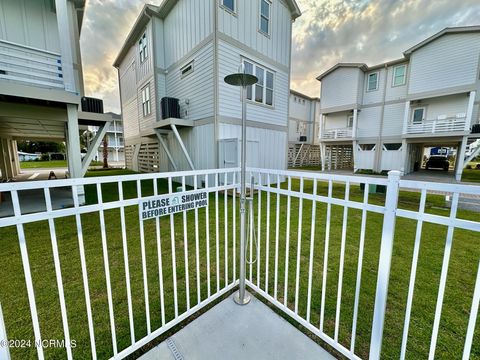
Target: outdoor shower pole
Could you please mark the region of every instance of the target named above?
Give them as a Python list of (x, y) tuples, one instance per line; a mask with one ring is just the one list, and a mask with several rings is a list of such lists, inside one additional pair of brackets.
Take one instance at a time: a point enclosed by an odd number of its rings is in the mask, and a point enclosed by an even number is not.
[(246, 148), (247, 144), (246, 129), (246, 94), (247, 86), (253, 85), (259, 80), (254, 75), (245, 73), (245, 64), (241, 63), (239, 69), (238, 73), (227, 75), (224, 80), (229, 85), (241, 87), (242, 117), (242, 125), (241, 162), (240, 187), (240, 263), (239, 286), (239, 290), (234, 296), (234, 300), (237, 304), (242, 305), (248, 304), (250, 297), (245, 290), (246, 265), (245, 261), (246, 235), (246, 179)]

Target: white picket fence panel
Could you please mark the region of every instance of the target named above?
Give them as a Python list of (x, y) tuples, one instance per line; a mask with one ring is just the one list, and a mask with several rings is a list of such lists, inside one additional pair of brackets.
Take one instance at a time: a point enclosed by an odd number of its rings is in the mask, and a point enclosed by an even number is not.
[[(106, 281), (113, 359), (123, 359), (231, 290), (238, 286), (236, 235), (237, 196), (230, 196), (239, 189), (239, 168), (207, 170), (18, 183), (0, 184), (0, 193), (11, 193), (14, 215), (0, 218), (0, 227), (16, 226), (35, 340), (41, 342), (42, 337), (24, 229), (25, 224), (46, 220), (49, 226), (65, 342), (69, 344), (70, 334), (55, 224), (55, 219), (74, 216), (79, 247), (82, 275), (92, 359), (97, 359), (95, 327), (92, 315), (89, 281), (81, 215), (98, 212), (100, 222), (103, 263)], [(480, 222), (458, 218), (457, 211), (460, 196), (480, 196), (480, 187), (454, 184), (443, 184), (401, 180), (398, 172), (391, 172), (387, 178), (350, 176), (319, 173), (247, 168), (247, 178), (255, 195), (249, 211), (249, 234), (252, 240), (255, 233), (258, 246), (251, 240), (248, 245), (247, 283), (249, 287), (349, 359), (361, 359), (355, 351), (366, 232), (367, 214), (372, 213), (383, 215), (382, 232), (369, 358), (380, 360), (396, 219), (403, 218), (414, 220), (417, 224), (403, 330), (401, 359), (405, 358), (407, 346), (423, 223), (444, 225), (448, 227), (430, 345), (429, 358), (434, 359), (440, 324), (454, 229), (463, 229), (480, 233)], [(180, 184), (180, 195), (189, 193), (185, 185), (193, 178), (194, 190), (202, 188), (214, 195), (215, 202), (207, 206), (216, 208), (213, 219), (206, 210), (206, 234), (199, 234), (197, 209), (193, 210), (195, 218), (195, 282), (189, 282), (188, 256), (187, 215), (183, 210), (183, 228), (174, 232), (174, 214), (169, 215), (171, 239), (160, 239), (160, 223), (156, 218), (157, 254), (162, 254), (161, 241), (171, 241), (171, 259), (158, 256), (158, 271), (161, 314), (161, 326), (153, 329), (150, 317), (147, 260), (143, 222), (140, 222), (141, 261), (147, 335), (139, 339), (135, 335), (125, 213), (125, 207), (138, 205), (140, 200), (151, 197), (142, 195), (142, 181), (153, 181), (153, 196), (160, 195), (156, 184), (159, 179), (167, 180), (169, 194), (175, 193), (174, 182)], [(120, 209), (120, 218), (131, 344), (127, 348), (117, 349), (117, 335), (111, 285), (105, 218), (104, 212), (112, 209)], [(361, 210), (361, 225), (350, 345), (342, 344), (339, 336), (347, 238), (349, 209)], [(325, 330), (326, 292), (329, 264), (329, 243), (331, 234), (332, 206), (343, 207), (339, 270), (336, 299), (334, 336), (328, 335)], [(469, 359), (477, 319), (480, 296), (480, 272), (479, 268), (473, 294), (463, 355), (463, 359)], [(316, 220), (325, 217), (325, 244), (322, 278), (313, 279)], [(451, 209), (448, 217), (425, 212), (427, 194), (442, 192), (452, 195)], [(34, 189), (43, 191), (47, 209), (32, 213), (22, 213), (19, 192)], [(179, 311), (178, 286), (176, 274), (178, 258), (185, 259), (185, 281), (187, 309)], [(52, 207), (52, 189), (71, 187), (74, 206), (57, 209)], [(401, 189), (420, 192), (420, 203), (417, 211), (398, 208), (398, 200)], [(199, 239), (206, 237), (207, 298), (201, 297)], [(80, 205), (79, 189), (87, 185), (96, 186), (97, 204)], [(312, 323), (313, 300), (312, 289), (314, 280), (321, 283), (319, 323)], [(386, 186), (385, 202), (380, 205), (369, 202), (370, 185)], [(299, 313), (300, 279), (307, 276), (307, 307), (305, 317)], [(173, 274), (173, 293), (165, 293), (163, 280), (164, 262), (169, 261)], [(102, 188), (106, 184), (117, 184), (119, 200), (104, 202)], [(174, 299), (175, 316), (173, 320), (166, 322), (164, 305), (166, 296)], [(301, 271), (301, 242), (307, 242), (309, 250), (307, 273)], [(124, 183), (136, 181), (137, 197), (127, 199), (123, 197)], [(365, 184), (362, 201), (352, 200), (350, 196), (352, 185)], [(9, 338), (0, 307), (0, 342)], [(333, 189), (335, 183), (345, 184), (344, 195), (340, 198), (334, 196)], [(297, 229), (292, 228), (292, 219), (302, 219), (304, 214), (311, 214), (311, 222), (307, 224), (297, 221)], [(297, 250), (293, 264), (289, 260), (290, 244), (297, 241)], [(175, 242), (184, 240), (184, 254), (175, 254)], [(328, 193), (322, 195), (317, 191), (319, 183), (328, 184)], [(317, 214), (316, 203), (326, 204), (326, 214)], [(286, 219), (281, 218), (281, 199), (286, 200)], [(215, 255), (215, 268), (211, 268), (210, 250), (212, 245)], [(0, 348), (0, 357), (9, 359), (8, 349)], [(313, 192), (306, 192), (304, 186), (307, 181), (313, 183)], [(302, 239), (302, 227), (306, 225), (310, 236)], [(68, 345), (65, 351), (68, 359), (73, 359), (72, 350)], [(280, 246), (286, 250), (284, 262), (280, 261)], [(37, 347), (37, 358), (44, 359), (42, 347)], [(298, 204), (298, 212), (293, 213), (292, 199)], [(294, 269), (295, 277), (290, 279), (288, 268)], [(220, 241), (224, 241), (224, 254), (220, 253)], [(299, 188), (292, 188), (292, 181), (299, 181)], [(286, 227), (286, 231), (280, 235), (280, 223)], [(216, 276), (216, 284), (211, 286), (211, 276)], [(289, 293), (289, 284), (294, 284), (294, 293)], [(312, 207), (304, 207), (304, 201), (312, 202)], [(210, 231), (214, 228), (215, 238), (210, 240)], [(222, 223), (220, 212), (224, 212), (226, 220)], [(219, 200), (223, 197), (224, 207), (220, 209)], [(226, 277), (220, 284), (220, 273)], [(220, 258), (224, 264), (224, 269), (220, 269)], [(267, 261), (273, 255), (273, 264)], [(296, 230), (294, 239), (290, 233)], [(227, 250), (233, 243), (233, 251)], [(271, 198), (275, 195), (275, 204)]]

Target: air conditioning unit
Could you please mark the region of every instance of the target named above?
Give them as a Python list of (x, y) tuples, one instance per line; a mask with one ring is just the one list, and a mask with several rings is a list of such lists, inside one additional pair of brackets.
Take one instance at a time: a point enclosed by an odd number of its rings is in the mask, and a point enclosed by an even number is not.
[(299, 139), (300, 142), (306, 142), (307, 141), (307, 137), (305, 136), (300, 136)]
[(472, 131), (470, 132), (475, 133), (480, 133), (480, 124), (474, 124), (472, 127)]
[(95, 113), (104, 113), (103, 102), (103, 100), (101, 99), (89, 97), (82, 97), (81, 101), (81, 105), (82, 111), (86, 112)]
[(161, 100), (161, 105), (162, 119), (173, 118), (180, 118), (180, 112), (179, 99), (170, 97), (163, 97)]

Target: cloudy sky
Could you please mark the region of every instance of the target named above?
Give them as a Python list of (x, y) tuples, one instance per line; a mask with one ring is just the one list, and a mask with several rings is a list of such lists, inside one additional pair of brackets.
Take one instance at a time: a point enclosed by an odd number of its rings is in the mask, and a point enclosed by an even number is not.
[[(312, 96), (319, 96), (319, 82), (315, 80), (316, 76), (338, 62), (364, 62), (370, 65), (401, 57), (403, 51), (427, 37), (447, 26), (480, 25), (480, 1), (474, 0), (296, 0), (303, 14), (293, 25), (292, 71), (292, 88)], [(120, 108), (116, 70), (111, 66), (137, 16), (144, 3), (160, 4), (163, 0), (88, 0), (87, 8), (81, 38), (81, 43), (86, 91), (89, 96), (103, 97), (107, 111), (119, 112)]]

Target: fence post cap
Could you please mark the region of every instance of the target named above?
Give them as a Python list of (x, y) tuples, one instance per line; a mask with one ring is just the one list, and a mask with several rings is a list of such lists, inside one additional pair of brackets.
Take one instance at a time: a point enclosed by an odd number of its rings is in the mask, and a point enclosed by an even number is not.
[(392, 170), (388, 172), (388, 178), (400, 178), (401, 174), (402, 173), (398, 170)]

